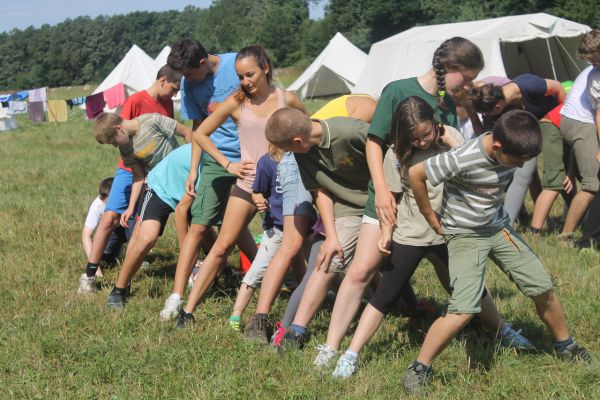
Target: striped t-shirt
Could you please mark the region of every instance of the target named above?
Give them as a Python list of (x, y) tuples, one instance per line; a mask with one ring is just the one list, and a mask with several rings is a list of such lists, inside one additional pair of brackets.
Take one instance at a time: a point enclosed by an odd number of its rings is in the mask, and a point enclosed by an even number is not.
[(427, 178), (434, 187), (445, 182), (441, 212), (440, 210), (443, 229), (445, 234), (459, 233), (474, 233), (493, 232), (498, 230), (509, 223), (509, 216), (502, 206), (506, 189), (512, 178), (515, 168), (502, 165), (487, 155), (483, 147), (482, 140), (487, 135), (482, 135), (454, 149), (426, 160), (424, 165)]

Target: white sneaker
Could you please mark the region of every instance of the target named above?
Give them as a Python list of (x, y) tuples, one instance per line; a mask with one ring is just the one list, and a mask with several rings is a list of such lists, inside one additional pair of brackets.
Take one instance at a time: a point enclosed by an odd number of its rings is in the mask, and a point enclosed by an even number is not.
[(96, 278), (95, 276), (89, 277), (88, 277), (86, 273), (83, 273), (80, 278), (79, 281), (79, 287), (77, 291), (78, 294), (87, 294), (94, 293), (96, 290), (95, 284)]
[(169, 296), (165, 302), (165, 305), (163, 309), (160, 313), (160, 320), (164, 322), (176, 318), (183, 305), (183, 301), (179, 294), (174, 293)]
[(187, 285), (189, 289), (193, 289), (194, 283), (198, 275), (201, 266), (203, 262), (204, 261), (198, 261), (193, 268), (191, 273), (188, 279)]
[(332, 374), (332, 377), (336, 378), (347, 379), (353, 375), (356, 370), (356, 365), (358, 358), (357, 356), (352, 356), (346, 353), (340, 357), (338, 361), (335, 369)]
[(313, 363), (316, 368), (322, 370), (328, 367), (332, 364), (332, 360), (337, 356), (337, 350), (333, 349), (333, 348), (326, 344), (318, 345), (316, 349), (320, 351), (319, 352)]

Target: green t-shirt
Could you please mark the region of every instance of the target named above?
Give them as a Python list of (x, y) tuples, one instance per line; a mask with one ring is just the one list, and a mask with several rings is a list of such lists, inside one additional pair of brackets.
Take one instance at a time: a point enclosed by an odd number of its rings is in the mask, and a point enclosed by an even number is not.
[(173, 150), (179, 146), (175, 135), (176, 121), (172, 119), (159, 114), (143, 114), (136, 118), (139, 124), (137, 133), (133, 136), (127, 144), (119, 147), (125, 166), (131, 167), (137, 164), (141, 164), (147, 174), (153, 168)]
[[(416, 96), (421, 98), (427, 102), (434, 110), (437, 120), (445, 125), (457, 127), (456, 107), (453, 100), (449, 95), (445, 96), (444, 102), (449, 111), (445, 112), (438, 106), (438, 97), (429, 93), (424, 90), (418, 81), (417, 77), (413, 77), (395, 81), (388, 84), (383, 90), (381, 95), (369, 130), (369, 134), (380, 138), (384, 143), (388, 143), (388, 138), (393, 115), (399, 103), (411, 96)], [(369, 198), (365, 208), (365, 215), (374, 218), (378, 218), (374, 206), (374, 190), (372, 182), (369, 182), (368, 190), (369, 192)]]
[(367, 198), (367, 188), (370, 176), (365, 153), (365, 146), (369, 129), (369, 124), (361, 120), (348, 117), (337, 117), (324, 120), (320, 120), (323, 130), (323, 136), (320, 144), (314, 147), (307, 153), (294, 153), (304, 186), (309, 191), (324, 189), (333, 199), (335, 203), (335, 217), (355, 215), (362, 215)]

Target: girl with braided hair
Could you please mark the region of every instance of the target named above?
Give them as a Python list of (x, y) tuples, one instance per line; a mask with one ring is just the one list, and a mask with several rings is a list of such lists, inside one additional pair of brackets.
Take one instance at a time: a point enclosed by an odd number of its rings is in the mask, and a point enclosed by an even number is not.
[[(420, 97), (433, 108), (437, 120), (445, 125), (457, 127), (456, 107), (449, 93), (470, 83), (484, 66), (483, 56), (479, 48), (469, 40), (459, 37), (454, 37), (442, 42), (433, 55), (432, 68), (423, 75), (391, 82), (383, 90), (372, 121), (366, 146), (366, 155), (372, 181), (360, 231), (354, 258), (340, 287), (332, 313), (326, 344), (319, 346), (319, 353), (315, 361), (316, 367), (323, 367), (332, 361), (360, 305), (361, 299), (367, 285), (374, 275), (382, 259), (378, 249), (378, 239), (380, 235), (379, 221), (386, 225), (394, 225), (396, 221), (396, 201), (386, 184), (383, 169), (384, 150), (387, 150), (393, 114), (400, 102), (411, 96)], [(422, 307), (414, 297), (412, 306)], [(492, 325), (498, 321), (490, 321)]]

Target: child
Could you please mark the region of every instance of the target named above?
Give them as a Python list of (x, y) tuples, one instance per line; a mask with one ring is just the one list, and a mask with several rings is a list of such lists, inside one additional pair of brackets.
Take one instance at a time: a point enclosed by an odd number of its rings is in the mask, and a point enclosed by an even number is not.
[[(110, 177), (102, 180), (99, 186), (99, 195), (92, 203), (89, 208), (82, 232), (82, 244), (87, 258), (89, 258), (92, 247), (92, 236), (97, 227), (105, 208), (106, 202), (109, 195), (114, 178)], [(123, 228), (118, 231), (113, 231), (104, 250), (102, 257), (102, 261), (109, 263), (113, 263), (119, 255), (121, 248), (121, 244), (126, 241)], [(95, 275), (97, 277), (103, 277), (102, 270), (98, 268)], [(77, 293), (82, 294), (85, 288), (80, 288)]]
[(281, 186), (277, 174), (277, 166), (283, 155), (283, 151), (275, 146), (269, 144), (269, 152), (259, 159), (256, 169), (256, 177), (254, 181), (252, 198), (259, 212), (264, 212), (262, 241), (250, 268), (244, 277), (237, 296), (229, 322), (230, 327), (236, 331), (240, 330), (241, 317), (257, 288), (261, 282), (265, 271), (271, 260), (281, 245), (283, 237), (282, 194)]
[[(385, 255), (391, 255), (389, 262), (384, 263), (382, 279), (364, 311), (349, 348), (338, 360), (333, 376), (339, 378), (349, 378), (355, 370), (359, 352), (375, 332), (406, 286), (422, 259), (426, 258), (434, 265), (438, 278), (447, 292), (451, 292), (448, 274), (448, 251), (442, 237), (433, 231), (419, 212), (408, 182), (408, 170), (410, 166), (435, 155), (440, 154), (463, 143), (462, 135), (454, 128), (436, 123), (433, 109), (421, 98), (413, 96), (399, 103), (393, 117), (390, 135), (392, 146), (386, 154), (384, 162), (384, 176), (392, 193), (397, 193), (397, 210), (396, 225), (381, 224), (381, 235), (379, 241), (379, 250)], [(529, 349), (534, 348), (525, 338), (500, 319), (490, 296), (484, 290), (482, 302), (484, 312), (480, 317), (495, 331), (499, 330), (501, 337), (500, 345)], [(435, 211), (441, 207), (443, 187), (427, 187)]]
[[(94, 135), (97, 141), (102, 144), (111, 144), (118, 147), (125, 165), (132, 168), (134, 175), (130, 203), (127, 210), (121, 215), (121, 225), (126, 226), (130, 216), (134, 213), (135, 205), (141, 192), (145, 176), (168, 154), (179, 146), (175, 135), (183, 136), (186, 142), (191, 141), (191, 129), (174, 120), (158, 114), (144, 114), (132, 120), (124, 120), (118, 115), (111, 113), (104, 113), (97, 118), (94, 124)], [(132, 275), (136, 272), (135, 262), (124, 262), (114, 287), (108, 299), (109, 306), (113, 308), (120, 308), (124, 306), (126, 288)], [(126, 261), (130, 252), (134, 252), (131, 257), (140, 249), (130, 246), (126, 255)]]
[[(481, 136), (456, 149), (433, 157), (412, 167), (409, 172), (410, 184), (420, 211), (434, 231), (444, 236), (449, 252), (449, 269), (452, 294), (446, 315), (437, 319), (429, 330), (418, 357), (404, 374), (403, 384), (408, 393), (419, 394), (430, 381), (432, 374), (431, 364), (461, 329), (470, 321), (474, 314), (481, 311), (481, 296), (484, 289), (486, 260), (489, 256), (516, 284), (519, 290), (534, 300), (538, 314), (553, 336), (555, 351), (560, 358), (571, 361), (582, 360), (591, 362), (591, 357), (584, 348), (578, 345), (569, 334), (565, 317), (558, 297), (554, 292), (551, 278), (539, 259), (510, 226), (509, 217), (502, 205), (503, 196), (516, 168), (541, 153), (542, 139), (539, 124), (535, 116), (523, 110), (513, 110), (502, 115), (495, 124), (493, 132)], [(433, 187), (445, 182), (441, 217), (432, 209), (427, 189), (427, 180)]]

